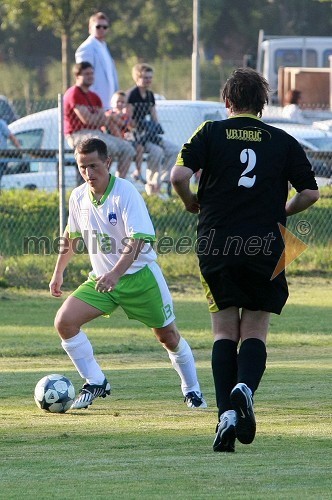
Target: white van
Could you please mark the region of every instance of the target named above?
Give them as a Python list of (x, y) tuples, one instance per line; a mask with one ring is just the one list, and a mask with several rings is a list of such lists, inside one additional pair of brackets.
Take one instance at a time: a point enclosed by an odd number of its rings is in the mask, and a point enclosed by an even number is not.
[(278, 71), (279, 67), (303, 67), (320, 68), (329, 67), (329, 56), (332, 55), (332, 37), (326, 37), (296, 36), (292, 37), (278, 36), (268, 36), (261, 30), (259, 35), (257, 59), (257, 64), (256, 68), (268, 81), (272, 90), (275, 92), (278, 87)]
[[(164, 137), (173, 142), (180, 148), (188, 139), (202, 122), (208, 120), (220, 120), (227, 117), (225, 106), (219, 102), (177, 100), (156, 100), (156, 107), (159, 120), (164, 130)], [(58, 178), (58, 164), (56, 159), (39, 160), (29, 157), (19, 162), (15, 161), (10, 161), (1, 180), (1, 189), (19, 188), (42, 189), (49, 191), (57, 190)], [(23, 149), (41, 149), (58, 150), (58, 108), (53, 108), (26, 116), (12, 123), (9, 127), (21, 143)], [(71, 189), (76, 186), (76, 169), (73, 154), (66, 154), (65, 179), (66, 187)], [(69, 149), (69, 145), (65, 143), (65, 149)], [(134, 163), (130, 169), (136, 168)]]

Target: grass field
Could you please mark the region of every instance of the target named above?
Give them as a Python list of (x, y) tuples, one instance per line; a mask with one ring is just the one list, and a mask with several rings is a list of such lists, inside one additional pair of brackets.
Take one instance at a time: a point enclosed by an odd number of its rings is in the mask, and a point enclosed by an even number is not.
[(254, 444), (247, 446), (237, 443), (236, 454), (217, 454), (212, 451), (216, 414), (210, 360), (211, 338), (208, 314), (201, 290), (189, 289), (186, 294), (174, 294), (178, 325), (193, 347), (202, 388), (209, 405), (207, 410), (190, 411), (183, 403), (177, 375), (171, 367), (165, 351), (159, 346), (148, 329), (133, 321), (129, 322), (119, 310), (111, 320), (100, 318), (85, 328), (94, 345), (96, 354), (112, 385), (112, 398), (97, 400), (89, 410), (68, 412), (64, 415), (47, 414), (39, 410), (33, 401), (34, 384), (45, 374), (57, 372), (67, 374), (78, 391), (82, 382), (61, 348), (53, 327), (53, 317), (61, 302), (40, 291), (0, 290), (0, 349), (0, 499), (206, 499), (331, 499), (331, 446), (332, 442), (331, 407), (332, 340), (330, 335), (332, 298), (330, 281), (317, 278), (290, 278), (290, 299), (281, 317), (273, 316), (269, 336), (267, 370), (256, 396), (255, 405), (258, 429)]

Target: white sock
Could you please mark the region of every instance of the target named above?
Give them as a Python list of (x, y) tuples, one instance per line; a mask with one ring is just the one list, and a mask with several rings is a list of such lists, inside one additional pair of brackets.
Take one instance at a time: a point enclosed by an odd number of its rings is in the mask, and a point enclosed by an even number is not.
[(174, 352), (167, 349), (168, 354), (171, 361), (172, 365), (179, 375), (181, 380), (181, 389), (184, 396), (189, 392), (195, 392), (200, 393), (200, 386), (197, 377), (195, 362), (190, 346), (184, 338), (180, 336), (180, 340)]
[(100, 385), (104, 382), (105, 376), (94, 357), (92, 345), (84, 332), (81, 329), (78, 334), (70, 339), (62, 340), (61, 344), (64, 349), (75, 366), (81, 377), (86, 379), (87, 383)]

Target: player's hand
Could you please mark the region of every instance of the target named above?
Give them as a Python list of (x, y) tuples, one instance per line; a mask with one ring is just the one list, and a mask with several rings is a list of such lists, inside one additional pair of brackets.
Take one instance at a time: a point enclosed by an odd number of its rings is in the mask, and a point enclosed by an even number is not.
[(55, 297), (60, 297), (62, 294), (61, 287), (63, 283), (63, 276), (61, 275), (54, 275), (51, 280), (49, 284), (49, 287), (51, 295)]
[(119, 278), (111, 271), (109, 272), (104, 274), (96, 278), (96, 282), (95, 289), (99, 292), (105, 293), (106, 292), (112, 292), (115, 288), (118, 282)]
[(200, 206), (197, 197), (197, 195), (192, 193), (190, 197), (184, 201), (185, 207), (188, 212), (196, 214), (199, 213), (200, 209)]

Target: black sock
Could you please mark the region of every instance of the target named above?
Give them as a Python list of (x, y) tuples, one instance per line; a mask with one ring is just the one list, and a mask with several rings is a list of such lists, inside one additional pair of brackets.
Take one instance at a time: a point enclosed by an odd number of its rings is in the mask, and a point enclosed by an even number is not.
[(239, 350), (238, 359), (238, 381), (246, 384), (251, 390), (253, 394), (257, 389), (266, 367), (266, 360), (267, 356), (265, 343), (257, 338), (249, 338), (242, 342)]
[(225, 339), (214, 341), (212, 352), (212, 369), (214, 380), (216, 399), (218, 410), (218, 417), (224, 412), (232, 408), (230, 400), (230, 393), (237, 380), (237, 343), (231, 340)]

